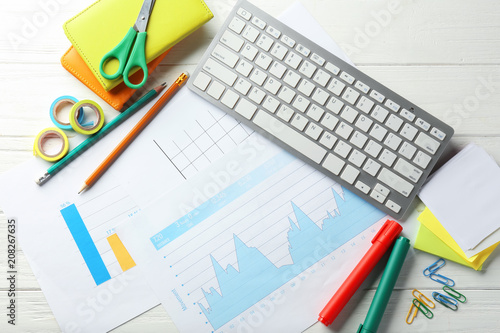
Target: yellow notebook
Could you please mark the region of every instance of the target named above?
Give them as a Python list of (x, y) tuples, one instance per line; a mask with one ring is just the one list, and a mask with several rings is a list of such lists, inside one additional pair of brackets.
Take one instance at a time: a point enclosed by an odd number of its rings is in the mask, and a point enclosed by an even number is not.
[[(144, 0), (99, 0), (77, 15), (69, 20), (64, 25), (65, 33), (77, 51), (101, 84), (107, 91), (121, 83), (123, 79), (108, 80), (101, 76), (99, 69), (101, 58), (121, 41), (129, 29), (134, 25)], [(146, 58), (148, 63), (159, 56), (212, 18), (213, 14), (202, 0), (157, 0), (154, 6), (147, 29), (146, 50)], [(114, 69), (111, 62), (109, 68), (110, 72), (117, 69), (117, 61)]]

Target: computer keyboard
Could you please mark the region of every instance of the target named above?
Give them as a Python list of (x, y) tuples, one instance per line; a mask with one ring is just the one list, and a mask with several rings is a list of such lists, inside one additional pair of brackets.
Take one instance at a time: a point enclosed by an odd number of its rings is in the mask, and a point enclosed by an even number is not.
[(333, 179), (348, 189), (395, 218), (402, 217), (428, 176), (453, 134), (452, 128), (290, 28), (268, 14), (246, 1), (239, 1), (206, 51), (188, 84), (191, 90)]

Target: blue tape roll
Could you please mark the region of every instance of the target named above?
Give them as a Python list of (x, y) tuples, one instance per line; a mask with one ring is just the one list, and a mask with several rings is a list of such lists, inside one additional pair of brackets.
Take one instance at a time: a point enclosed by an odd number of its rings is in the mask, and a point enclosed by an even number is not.
[[(65, 103), (73, 105), (79, 102), (75, 97), (66, 95), (58, 98), (53, 102), (50, 108), (50, 117), (53, 123), (59, 128), (65, 130), (72, 130), (72, 127), (69, 121), (69, 117), (67, 122), (64, 122), (57, 118), (57, 114), (60, 109)], [(82, 122), (84, 117), (84, 113), (82, 109), (78, 110), (78, 122)]]

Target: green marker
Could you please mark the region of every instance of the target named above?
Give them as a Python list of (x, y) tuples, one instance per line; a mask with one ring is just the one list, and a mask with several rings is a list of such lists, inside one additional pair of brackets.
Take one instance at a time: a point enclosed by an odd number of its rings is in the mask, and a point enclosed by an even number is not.
[(402, 267), (410, 246), (410, 240), (404, 237), (399, 237), (396, 241), (376, 292), (366, 317), (364, 323), (359, 326), (357, 333), (376, 333), (390, 298), (392, 292)]
[(71, 151), (62, 159), (53, 165), (40, 177), (35, 180), (36, 183), (41, 186), (54, 175), (75, 159), (102, 138), (127, 119), (148, 102), (162, 91), (166, 85), (166, 83), (164, 83), (159, 86), (151, 90), (132, 105), (126, 110), (117, 116), (110, 122), (104, 126), (101, 130), (84, 141)]

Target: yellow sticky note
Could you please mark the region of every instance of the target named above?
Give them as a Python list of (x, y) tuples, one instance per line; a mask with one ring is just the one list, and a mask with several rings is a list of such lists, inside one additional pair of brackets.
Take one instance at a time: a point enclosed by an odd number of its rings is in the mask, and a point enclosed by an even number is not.
[(493, 245), (472, 257), (468, 258), (464, 252), (428, 208), (426, 208), (420, 215), (418, 219), (422, 224), (417, 237), (419, 245), (419, 248), (415, 243), (415, 247), (423, 251), (438, 255), (436, 252), (442, 253), (442, 256), (448, 259), (470, 267), (476, 270), (479, 270), (484, 262), (497, 246), (500, 242)]
[(120, 239), (117, 234), (113, 234), (107, 238), (108, 241), (121, 267), (124, 272), (129, 269), (136, 265), (134, 261)]

